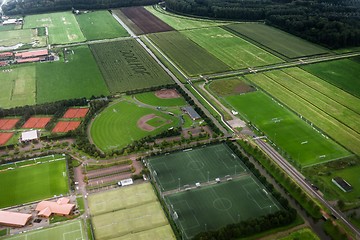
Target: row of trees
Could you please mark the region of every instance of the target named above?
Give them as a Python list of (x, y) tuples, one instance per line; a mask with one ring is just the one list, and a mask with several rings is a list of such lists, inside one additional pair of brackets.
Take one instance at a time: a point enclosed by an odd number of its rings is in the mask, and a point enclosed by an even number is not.
[(71, 10), (72, 8), (79, 9), (107, 9), (114, 8), (135, 6), (148, 5), (154, 4), (158, 2), (157, 0), (28, 0), (24, 1), (10, 0), (2, 7), (3, 11), (6, 15), (20, 15), (42, 13), (54, 11), (58, 11)]
[(299, 0), (261, 0), (257, 1), (249, 0), (166, 0), (166, 9), (176, 12), (185, 14), (224, 19), (230, 19), (250, 21), (255, 21), (260, 20), (298, 36), (330, 48), (336, 48), (358, 46), (360, 45), (360, 4), (358, 1), (336, 0), (311, 0), (307, 1)]

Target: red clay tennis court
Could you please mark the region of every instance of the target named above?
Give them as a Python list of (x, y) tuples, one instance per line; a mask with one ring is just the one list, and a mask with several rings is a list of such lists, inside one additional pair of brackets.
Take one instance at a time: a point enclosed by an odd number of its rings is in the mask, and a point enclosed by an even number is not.
[(19, 120), (18, 118), (14, 119), (10, 119), (2, 118), (4, 119), (0, 119), (0, 130), (9, 130), (14, 128), (16, 124)]
[(7, 143), (9, 139), (13, 136), (14, 133), (0, 133), (0, 145), (3, 145)]
[(23, 128), (45, 128), (46, 124), (52, 119), (49, 117), (32, 117), (28, 119), (22, 127)]
[(64, 118), (84, 118), (89, 110), (89, 108), (69, 108), (65, 113), (63, 117)]
[(80, 125), (80, 121), (59, 121), (56, 125), (52, 131), (52, 132), (57, 133), (65, 133), (69, 131), (74, 130)]

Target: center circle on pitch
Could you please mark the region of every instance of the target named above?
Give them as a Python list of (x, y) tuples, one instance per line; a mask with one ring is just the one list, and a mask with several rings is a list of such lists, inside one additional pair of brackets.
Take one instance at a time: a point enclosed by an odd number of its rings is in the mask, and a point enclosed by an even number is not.
[(225, 198), (218, 198), (214, 200), (213, 203), (214, 208), (215, 208), (219, 210), (224, 211), (228, 210), (232, 207), (232, 203), (229, 199)]
[(191, 161), (193, 162), (189, 162), (187, 165), (188, 168), (191, 169), (195, 170), (199, 170), (203, 168), (204, 168), (204, 163), (200, 161)]

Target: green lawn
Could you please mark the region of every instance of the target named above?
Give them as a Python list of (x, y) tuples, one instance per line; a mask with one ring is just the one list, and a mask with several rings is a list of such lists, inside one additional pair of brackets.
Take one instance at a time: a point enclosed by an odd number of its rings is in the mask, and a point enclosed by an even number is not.
[(162, 50), (162, 52), (168, 56), (178, 67), (188, 75), (193, 76), (201, 74), (214, 73), (218, 72), (222, 72), (230, 70), (230, 67), (220, 60), (211, 54), (205, 49), (201, 47), (192, 41), (187, 37), (181, 33), (173, 31), (172, 32), (168, 32), (152, 34), (148, 35), (149, 39)]
[(147, 88), (169, 84), (173, 83), (172, 79), (165, 72), (143, 48), (133, 39), (126, 40), (114, 42), (111, 42), (89, 45), (102, 73), (109, 89), (110, 93), (123, 92)]
[(183, 97), (175, 98), (171, 98), (167, 99), (159, 98), (156, 96), (154, 92), (146, 92), (148, 93), (143, 93), (135, 95), (134, 97), (139, 101), (146, 104), (154, 106), (170, 107), (179, 106), (183, 106), (187, 104), (184, 98)]
[[(37, 36), (37, 30), (35, 29), (21, 29), (19, 30), (18, 30), (1, 31), (0, 38), (0, 46), (10, 47), (20, 43), (26, 45), (24, 46), (33, 47), (41, 47), (46, 46), (46, 36)], [(36, 44), (35, 41), (39, 41)]]
[(30, 240), (47, 239), (58, 240), (81, 239), (86, 239), (85, 232), (84, 234), (82, 222), (81, 220), (76, 220), (78, 221), (73, 221), (62, 224), (59, 224), (55, 226), (51, 227), (44, 228), (40, 230), (38, 230), (26, 231), (26, 233), (16, 234), (13, 236), (6, 239), (17, 240)]
[(0, 106), (3, 108), (10, 108), (18, 106), (31, 105), (35, 105), (36, 91), (36, 68), (35, 64), (27, 64), (25, 65), (13, 65), (9, 67), (2, 68), (0, 72), (0, 81), (1, 85), (0, 92)]
[[(344, 124), (344, 123), (335, 118), (330, 114), (336, 114), (331, 110), (336, 111), (336, 109), (331, 109), (327, 110), (325, 106), (332, 107), (330, 103), (326, 102), (323, 102), (323, 95), (321, 99), (318, 99), (314, 96), (319, 96), (319, 94), (313, 96), (301, 89), (295, 87), (291, 89), (276, 82), (285, 80), (280, 75), (276, 77), (277, 70), (274, 76), (274, 72), (268, 72), (264, 74), (247, 75), (247, 79), (251, 80), (251, 81), (283, 103), (291, 109), (313, 123), (317, 127), (323, 131), (342, 145), (356, 154), (360, 154), (360, 134)], [(293, 82), (287, 80), (286, 84), (292, 84)], [(321, 106), (322, 110), (314, 105)], [(305, 94), (307, 98), (304, 98)], [(273, 79), (276, 78), (276, 81)]]
[(66, 160), (58, 160), (51, 162), (46, 162), (20, 168), (16, 168), (12, 170), (0, 171), (0, 186), (3, 192), (7, 193), (0, 198), (0, 208), (26, 203), (51, 197), (55, 195), (66, 194), (68, 191), (68, 179), (66, 165)]
[(174, 14), (163, 10), (162, 8), (157, 5), (155, 6), (146, 6), (145, 9), (146, 9), (154, 15), (172, 27), (177, 30), (181, 30), (197, 28), (209, 27), (214, 26), (218, 26), (223, 25), (228, 23), (224, 22), (197, 18), (192, 18)]
[(280, 30), (260, 23), (243, 23), (237, 24), (227, 25), (225, 28), (230, 30), (235, 33), (248, 38), (259, 44), (276, 52), (288, 58), (294, 58), (328, 53), (328, 50), (304, 40), (295, 36)]
[(83, 13), (79, 15), (76, 15), (76, 19), (78, 22), (83, 33), (87, 40), (109, 39), (113, 38), (130, 36), (127, 32), (113, 17), (109, 12), (104, 10), (105, 11), (96, 11), (87, 13)]
[(7, 31), (14, 30), (16, 25), (12, 24), (8, 25), (1, 25), (0, 28), (0, 32), (5, 31)]
[(249, 92), (256, 91), (256, 89), (252, 86), (242, 77), (237, 77), (239, 78), (234, 78), (218, 80), (213, 81), (209, 84), (207, 85), (210, 90), (215, 94), (221, 97), (238, 94), (241, 94)]
[[(120, 149), (133, 142), (134, 141), (150, 135), (156, 135), (166, 130), (170, 127), (175, 127), (179, 125), (179, 119), (154, 109), (140, 107), (127, 101), (122, 101), (108, 107), (96, 117), (91, 127), (91, 136), (97, 147), (104, 151), (109, 151), (115, 149)], [(165, 119), (170, 121), (170, 122), (150, 132), (139, 128), (137, 125), (138, 120), (142, 117), (149, 114), (154, 114)]]
[(48, 27), (49, 38), (50, 44), (62, 44), (69, 43), (82, 42), (86, 40), (80, 29), (75, 17), (71, 12), (57, 12), (55, 13), (48, 13), (44, 14), (30, 15), (26, 16), (24, 20), (24, 24), (23, 28), (25, 29), (29, 28), (44, 27)]
[(60, 61), (43, 63), (36, 64), (37, 94), (37, 103), (42, 103), (66, 99), (79, 98), (85, 97), (89, 98), (92, 96), (109, 95), (109, 92), (90, 50), (87, 46), (80, 46), (78, 47), (70, 48), (75, 54), (69, 53), (65, 55), (69, 62), (64, 62), (62, 58)]
[(328, 82), (354, 95), (355, 96), (360, 97), (360, 83), (359, 79), (360, 71), (360, 62), (350, 59), (343, 59), (339, 60), (308, 65), (302, 67), (303, 69)]
[(294, 114), (274, 101), (262, 92), (258, 91), (241, 95), (226, 97), (226, 101), (245, 118), (266, 134), (268, 138), (272, 140), (281, 149), (291, 156), (291, 158), (303, 167), (309, 165), (320, 163), (350, 155), (350, 153), (340, 146), (331, 140), (324, 137), (313, 129), (310, 125), (306, 123)]
[(320, 239), (311, 229), (307, 228), (302, 228), (304, 229), (301, 229), (291, 233), (286, 237), (281, 238), (278, 240), (298, 240), (302, 239), (311, 240), (320, 240)]
[(259, 66), (273, 64), (278, 63), (283, 61), (281, 59), (271, 54), (247, 41), (241, 38), (236, 36), (229, 32), (219, 27), (214, 27), (210, 28), (194, 29), (181, 32), (197, 44), (205, 49), (210, 53), (225, 63), (233, 69), (241, 69), (249, 67)]

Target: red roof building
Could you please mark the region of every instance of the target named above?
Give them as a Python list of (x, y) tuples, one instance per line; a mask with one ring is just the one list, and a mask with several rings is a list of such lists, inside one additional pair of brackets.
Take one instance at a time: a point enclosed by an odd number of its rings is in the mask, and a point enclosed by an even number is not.
[(24, 52), (20, 52), (15, 54), (15, 58), (24, 58), (22, 59), (29, 58), (33, 58), (37, 57), (46, 56), (49, 54), (47, 49), (41, 49), (43, 50), (30, 51)]
[(13, 56), (13, 53), (11, 52), (2, 52), (1, 54), (0, 52), (0, 57), (1, 59), (5, 59)]
[(72, 211), (75, 207), (75, 204), (69, 204), (70, 200), (64, 197), (59, 199), (55, 202), (49, 201), (41, 201), (37, 206), (35, 210), (38, 211), (38, 216), (49, 218), (52, 214), (54, 214), (62, 216), (66, 216), (70, 215)]
[(12, 227), (22, 227), (24, 226), (31, 220), (32, 216), (31, 214), (26, 214), (14, 212), (4, 211), (0, 211), (0, 225), (2, 225)]

